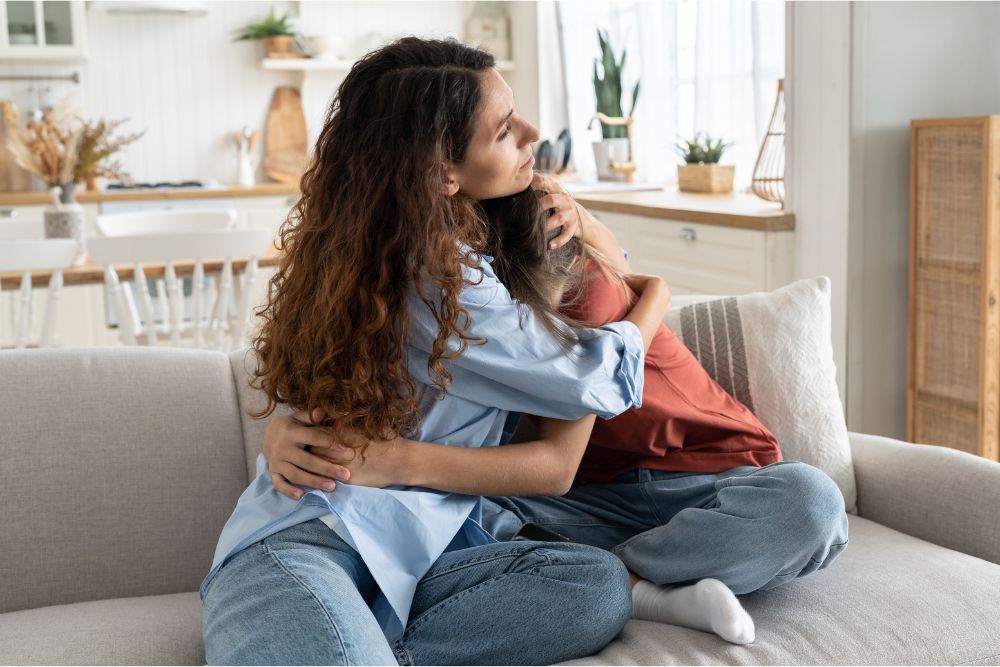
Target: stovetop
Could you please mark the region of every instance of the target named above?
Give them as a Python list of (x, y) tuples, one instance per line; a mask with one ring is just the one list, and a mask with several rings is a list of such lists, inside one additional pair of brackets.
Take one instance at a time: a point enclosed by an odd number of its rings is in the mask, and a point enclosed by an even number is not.
[(203, 189), (207, 186), (200, 181), (182, 181), (178, 182), (166, 182), (148, 183), (144, 182), (128, 183), (111, 183), (106, 186), (106, 190), (110, 191), (133, 190), (168, 189)]

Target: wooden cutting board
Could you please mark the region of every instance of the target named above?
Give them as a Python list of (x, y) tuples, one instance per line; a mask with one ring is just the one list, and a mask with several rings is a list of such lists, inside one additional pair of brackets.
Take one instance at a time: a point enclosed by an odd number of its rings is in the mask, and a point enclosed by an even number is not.
[(308, 164), (308, 152), (306, 123), (299, 91), (295, 88), (288, 86), (276, 88), (272, 96), (266, 122), (264, 170), (270, 178), (283, 183), (298, 183)]
[(6, 146), (8, 130), (5, 125), (4, 115), (0, 112), (0, 192), (28, 191), (31, 187), (31, 175), (15, 163)]

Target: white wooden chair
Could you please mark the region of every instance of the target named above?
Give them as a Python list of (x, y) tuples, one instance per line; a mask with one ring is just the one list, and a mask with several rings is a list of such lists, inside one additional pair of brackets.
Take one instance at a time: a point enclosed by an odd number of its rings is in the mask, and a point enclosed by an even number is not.
[(113, 236), (231, 230), (235, 228), (238, 214), (234, 209), (206, 209), (188, 208), (184, 209), (144, 211), (99, 215), (96, 220), (97, 229), (104, 236)]
[[(257, 272), (257, 259), (273, 240), (267, 230), (234, 230), (166, 234), (149, 234), (96, 238), (88, 241), (90, 257), (105, 268), (105, 283), (119, 315), (119, 331), (123, 343), (153, 345), (164, 343), (227, 350), (245, 346), (244, 334), (252, 305), (250, 301)], [(185, 317), (181, 282), (176, 275), (175, 264), (180, 261), (194, 262), (193, 283), (190, 318)], [(150, 262), (166, 262), (163, 282), (157, 281), (155, 298), (159, 306), (159, 319), (153, 307), (154, 297), (142, 266)], [(205, 278), (204, 260), (224, 260), (220, 278), (209, 285)], [(234, 276), (231, 263), (233, 258), (250, 258), (241, 279)], [(115, 265), (131, 265), (134, 270), (131, 282), (121, 282)], [(236, 302), (235, 315), (229, 308), (231, 300)]]
[(13, 347), (18, 349), (28, 347), (32, 321), (33, 300), (31, 271), (44, 270), (54, 270), (49, 283), (41, 335), (37, 342), (30, 345), (42, 347), (52, 345), (57, 316), (57, 306), (63, 284), (62, 270), (72, 265), (77, 253), (76, 241), (69, 239), (19, 239), (15, 240), (0, 240), (0, 271), (16, 271), (22, 274), (18, 293), (12, 301), (10, 326), (13, 332), (13, 341), (0, 343), (0, 347)]

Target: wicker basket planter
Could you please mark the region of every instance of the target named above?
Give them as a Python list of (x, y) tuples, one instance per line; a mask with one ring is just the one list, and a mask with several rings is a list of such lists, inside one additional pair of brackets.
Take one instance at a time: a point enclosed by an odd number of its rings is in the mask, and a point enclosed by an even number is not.
[(262, 39), (265, 57), (270, 58), (287, 58), (294, 57), (297, 55), (293, 52), (294, 42), (293, 37), (284, 35), (266, 37)]
[(680, 191), (706, 193), (726, 193), (733, 190), (734, 165), (704, 164), (687, 164), (678, 166), (678, 187)]

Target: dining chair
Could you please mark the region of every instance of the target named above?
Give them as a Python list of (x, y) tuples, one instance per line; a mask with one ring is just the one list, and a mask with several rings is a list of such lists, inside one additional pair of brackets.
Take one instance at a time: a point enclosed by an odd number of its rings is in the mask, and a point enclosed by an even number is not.
[[(98, 232), (103, 236), (113, 236), (192, 232), (218, 231), (235, 229), (238, 213), (233, 209), (209, 209), (188, 207), (176, 209), (136, 211), (99, 215), (95, 221)], [(105, 319), (110, 328), (118, 324), (117, 308), (112, 305), (107, 308)], [(182, 279), (181, 289), (184, 301), (188, 300), (193, 288), (190, 276)], [(155, 289), (158, 294), (165, 295), (167, 290), (164, 281), (161, 277), (148, 287), (151, 291)], [(206, 275), (209, 289), (213, 289), (218, 275)], [(114, 303), (105, 287), (105, 300)], [(185, 302), (185, 310), (190, 310), (191, 305)]]
[[(12, 341), (0, 341), (0, 347), (11, 347), (19, 349), (31, 346), (45, 347), (53, 344), (57, 315), (57, 306), (63, 284), (63, 269), (71, 266), (76, 258), (77, 250), (76, 241), (69, 239), (0, 239), (0, 272), (20, 272), (21, 278), (17, 294), (12, 294), (12, 305), (9, 325), (13, 335)], [(33, 314), (32, 271), (53, 270), (52, 275), (48, 283), (47, 296), (41, 334), (37, 343), (29, 343)]]
[[(231, 230), (101, 237), (88, 242), (89, 253), (92, 260), (104, 267), (107, 290), (119, 314), (120, 337), (124, 344), (190, 346), (226, 350), (236, 349), (246, 345), (244, 338), (257, 271), (257, 260), (272, 241), (271, 234), (265, 230)], [(177, 269), (192, 270), (192, 294), (190, 312), (185, 317), (183, 293)], [(207, 282), (205, 266), (208, 260), (223, 261), (219, 280)], [(158, 263), (151, 271), (160, 272), (159, 264), (163, 265), (163, 280), (150, 284), (143, 264)], [(242, 276), (234, 276), (233, 258), (249, 258)], [(132, 279), (129, 283), (120, 278), (121, 265), (131, 266)], [(154, 295), (159, 306), (159, 318), (153, 307)], [(231, 301), (237, 305), (234, 310), (230, 308)]]
[(100, 215), (96, 217), (96, 226), (101, 235), (109, 237), (113, 236), (229, 230), (236, 228), (237, 212), (232, 209), (213, 209), (183, 208), (170, 210), (139, 211)]

